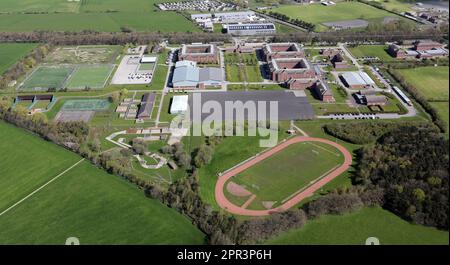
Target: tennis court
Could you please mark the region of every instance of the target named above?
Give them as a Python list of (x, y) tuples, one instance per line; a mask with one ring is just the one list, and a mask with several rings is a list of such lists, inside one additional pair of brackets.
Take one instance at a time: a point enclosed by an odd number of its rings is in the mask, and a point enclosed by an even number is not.
[(62, 107), (62, 110), (67, 111), (95, 111), (106, 110), (109, 108), (110, 102), (106, 99), (76, 99), (78, 100), (73, 99), (75, 100), (70, 100), (66, 101)]

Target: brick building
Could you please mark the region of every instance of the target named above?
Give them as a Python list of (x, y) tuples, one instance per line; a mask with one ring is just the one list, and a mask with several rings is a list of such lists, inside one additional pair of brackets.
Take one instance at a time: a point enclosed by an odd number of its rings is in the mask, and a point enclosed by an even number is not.
[(329, 86), (323, 80), (319, 79), (312, 87), (312, 91), (316, 96), (317, 97), (324, 102), (335, 102), (335, 97), (334, 99), (333, 93)]
[(193, 61), (199, 63), (208, 63), (217, 64), (219, 61), (219, 54), (216, 46), (212, 44), (192, 44), (188, 45), (184, 44), (181, 49), (179, 57), (180, 60), (184, 60)]
[(268, 43), (270, 44), (265, 44), (263, 47), (263, 51), (267, 61), (271, 61), (272, 59), (289, 58), (305, 58), (305, 54), (302, 48), (300, 48), (298, 44), (294, 43)]
[(275, 82), (287, 82), (291, 79), (312, 79), (316, 78), (316, 74), (314, 70), (306, 59), (302, 58), (290, 58), (284, 59), (272, 59), (269, 64), (270, 72), (271, 70), (272, 80)]

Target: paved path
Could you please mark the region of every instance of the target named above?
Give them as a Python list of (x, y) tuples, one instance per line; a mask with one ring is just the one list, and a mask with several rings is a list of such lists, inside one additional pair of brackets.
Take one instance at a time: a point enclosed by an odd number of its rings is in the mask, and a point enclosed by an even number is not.
[[(261, 216), (268, 215), (272, 213), (284, 211), (290, 208), (304, 199), (310, 196), (324, 185), (346, 171), (352, 165), (352, 155), (342, 146), (334, 142), (320, 138), (297, 136), (281, 143), (273, 148), (268, 150), (241, 164), (224, 173), (219, 177), (215, 187), (215, 194), (216, 200), (219, 206), (229, 212), (237, 215), (256, 216)], [(307, 187), (301, 192), (297, 194), (291, 199), (287, 201), (280, 206), (276, 208), (268, 210), (252, 210), (243, 208), (232, 203), (227, 199), (223, 192), (225, 184), (229, 179), (252, 166), (282, 150), (292, 144), (301, 142), (319, 142), (328, 144), (338, 149), (344, 156), (344, 163), (338, 167), (327, 175)]]

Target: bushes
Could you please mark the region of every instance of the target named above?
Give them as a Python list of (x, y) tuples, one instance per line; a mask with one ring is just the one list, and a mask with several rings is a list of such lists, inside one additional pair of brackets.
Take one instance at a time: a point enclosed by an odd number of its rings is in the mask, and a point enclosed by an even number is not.
[(424, 127), (430, 126), (426, 123), (416, 122), (372, 122), (368, 123), (364, 122), (348, 122), (346, 123), (342, 123), (326, 124), (324, 127), (325, 132), (333, 136), (348, 142), (356, 144), (366, 144), (374, 142), (381, 136), (386, 133), (400, 126), (413, 125)]
[(329, 194), (319, 198), (305, 205), (305, 209), (308, 215), (308, 218), (316, 218), (323, 215), (330, 214), (342, 214), (361, 209), (365, 205), (357, 193), (340, 194), (334, 193)]

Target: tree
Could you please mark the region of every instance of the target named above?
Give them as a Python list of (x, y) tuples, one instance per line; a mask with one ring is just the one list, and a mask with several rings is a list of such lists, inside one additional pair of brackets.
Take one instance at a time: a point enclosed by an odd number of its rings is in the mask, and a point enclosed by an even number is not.
[(147, 146), (144, 140), (145, 139), (139, 138), (134, 138), (132, 142), (132, 147), (133, 151), (137, 154), (142, 155), (147, 151)]
[(203, 166), (207, 164), (209, 164), (212, 159), (214, 151), (213, 150), (211, 147), (205, 144), (202, 144), (197, 150), (195, 153), (194, 161), (194, 165), (198, 168), (200, 168)]

